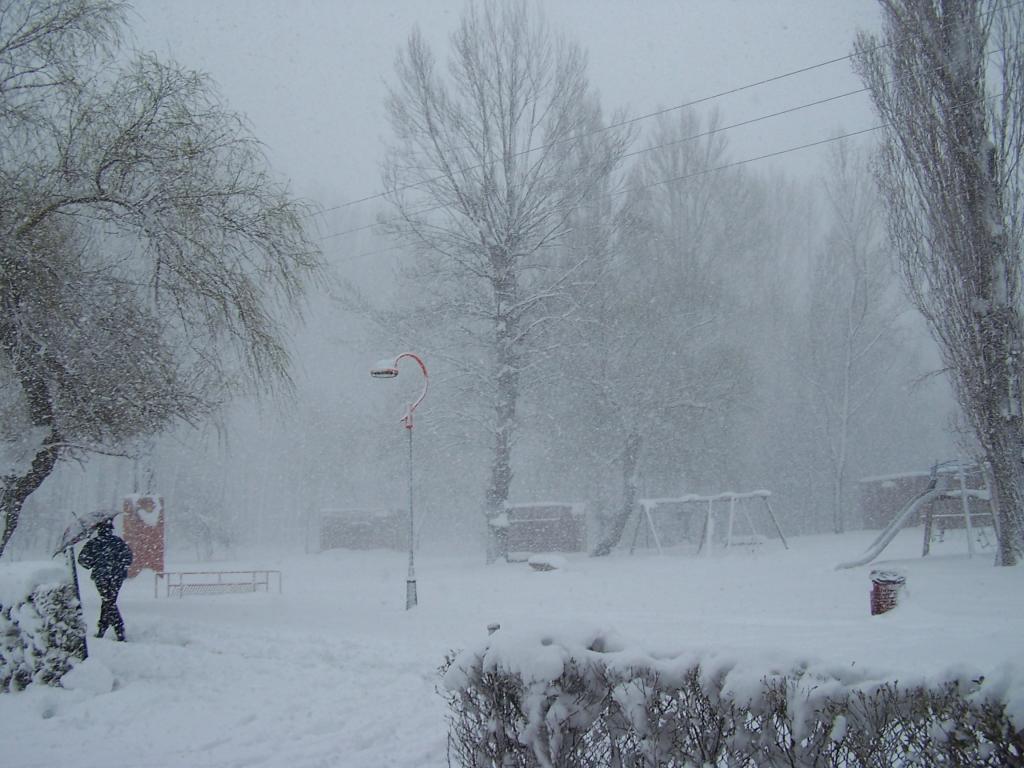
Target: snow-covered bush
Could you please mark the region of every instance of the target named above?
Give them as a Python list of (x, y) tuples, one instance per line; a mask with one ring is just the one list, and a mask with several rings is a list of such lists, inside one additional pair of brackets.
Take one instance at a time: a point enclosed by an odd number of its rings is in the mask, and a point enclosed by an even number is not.
[(85, 626), (75, 591), (66, 571), (57, 567), (20, 572), (7, 570), (0, 574), (0, 692), (23, 689), (32, 682), (58, 686), (62, 676), (70, 670), (74, 659), (85, 659)]
[(450, 711), (450, 760), (467, 768), (642, 766), (855, 766), (956, 765), (989, 766), (1019, 765), (1024, 758), (1024, 736), (1005, 701), (1019, 699), (1010, 686), (962, 676), (903, 684), (894, 680), (879, 680), (850, 670), (817, 669), (807, 664), (780, 671), (761, 661), (725, 660), (714, 655), (658, 658), (632, 652), (599, 633), (569, 641), (547, 637), (511, 637), (499, 631), (483, 647), (453, 655), (446, 661), (444, 680)]

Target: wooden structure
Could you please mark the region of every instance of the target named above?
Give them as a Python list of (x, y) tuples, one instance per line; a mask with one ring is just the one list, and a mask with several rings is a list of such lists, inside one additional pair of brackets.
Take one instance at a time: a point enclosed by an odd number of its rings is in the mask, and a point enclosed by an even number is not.
[[(862, 478), (858, 482), (860, 512), (864, 529), (884, 529), (894, 520), (907, 501), (922, 493), (930, 484), (933, 471), (906, 472)], [(909, 526), (923, 525), (930, 513), (942, 530), (952, 528), (964, 528), (966, 523), (960, 498), (941, 497), (920, 509), (913, 520), (906, 521)], [(974, 489), (985, 488), (985, 482), (981, 469), (976, 465), (964, 465), (964, 487)], [(951, 462), (940, 466), (934, 470), (941, 479), (944, 475), (950, 486), (960, 485), (960, 462)], [(971, 511), (975, 514), (986, 514), (991, 517), (989, 506), (986, 499), (974, 498)]]
[(535, 502), (533, 503), (505, 504), (502, 513), (489, 521), (492, 535), (496, 543), (496, 554), (508, 558), (527, 553), (564, 552), (586, 551), (587, 545), (586, 515), (583, 503)]
[(319, 532), (319, 547), (321, 551), (340, 548), (361, 550), (376, 549), (405, 550), (409, 545), (408, 537), (409, 511), (383, 508), (346, 508), (321, 510)]
[[(942, 526), (941, 531), (956, 527), (965, 529), (969, 557), (974, 555), (975, 530), (984, 546), (983, 528), (987, 525), (992, 527), (998, 541), (998, 522), (991, 510), (990, 495), (984, 473), (976, 470), (975, 477), (985, 482), (985, 488), (971, 488), (968, 481), (973, 467), (958, 460), (935, 465), (928, 474), (928, 481), (922, 490), (898, 507), (894, 516), (863, 554), (856, 559), (839, 563), (837, 569), (851, 568), (866, 564), (878, 557), (904, 527), (924, 522), (924, 540), (922, 556), (928, 556), (935, 531), (936, 521)], [(983, 503), (985, 507), (972, 512), (972, 502)], [(899, 487), (892, 479), (902, 476), (888, 476), (885, 481)], [(913, 473), (914, 478), (921, 473)]]
[(129, 577), (133, 577), (147, 569), (158, 573), (164, 571), (165, 563), (165, 519), (164, 506), (162, 497), (151, 495), (131, 495), (124, 498), (122, 522), (124, 540), (132, 550), (133, 560), (128, 570)]
[[(961, 528), (965, 529), (968, 555), (973, 557), (976, 531), (980, 541), (987, 542), (984, 529), (990, 527), (995, 531), (998, 522), (992, 512), (991, 498), (986, 479), (977, 466), (967, 467), (961, 462), (955, 462), (956, 478), (960, 487), (949, 491), (926, 507), (922, 556), (929, 556), (932, 541), (937, 536), (941, 542), (946, 530)], [(970, 480), (974, 481), (975, 486), (971, 487)]]

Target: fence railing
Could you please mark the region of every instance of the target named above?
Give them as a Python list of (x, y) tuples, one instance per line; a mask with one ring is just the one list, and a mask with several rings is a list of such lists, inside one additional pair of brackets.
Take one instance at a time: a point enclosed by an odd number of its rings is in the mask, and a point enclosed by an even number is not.
[(154, 597), (158, 597), (161, 580), (164, 585), (166, 598), (175, 595), (180, 598), (186, 595), (196, 595), (255, 592), (260, 590), (270, 592), (272, 577), (276, 577), (278, 592), (282, 592), (282, 575), (280, 570), (252, 570), (220, 571), (159, 572), (154, 574)]

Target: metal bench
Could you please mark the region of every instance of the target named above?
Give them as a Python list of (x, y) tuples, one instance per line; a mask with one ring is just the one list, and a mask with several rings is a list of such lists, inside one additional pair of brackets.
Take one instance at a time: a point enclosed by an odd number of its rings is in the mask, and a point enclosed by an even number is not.
[(160, 580), (164, 581), (166, 598), (175, 593), (180, 598), (187, 594), (205, 595), (210, 594), (243, 593), (260, 591), (269, 592), (272, 574), (276, 576), (279, 594), (282, 590), (282, 575), (280, 570), (242, 570), (234, 571), (156, 572), (154, 580), (154, 597), (158, 597)]

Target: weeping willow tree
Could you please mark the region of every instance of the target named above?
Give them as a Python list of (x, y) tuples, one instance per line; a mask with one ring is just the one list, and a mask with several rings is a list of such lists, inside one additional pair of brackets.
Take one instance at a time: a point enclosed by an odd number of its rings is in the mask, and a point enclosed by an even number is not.
[(130, 442), (181, 421), (197, 423), (240, 386), (287, 382), (288, 356), (281, 323), (298, 307), (308, 279), (320, 274), (319, 255), (302, 226), (303, 209), (269, 173), (259, 143), (247, 133), (242, 118), (225, 109), (205, 77), (141, 54), (125, 62), (118, 49), (124, 26), (125, 5), (109, 0), (0, 0), (0, 448), (0, 555), (16, 530), (25, 500), (46, 480), (61, 459), (93, 451), (120, 452)]

